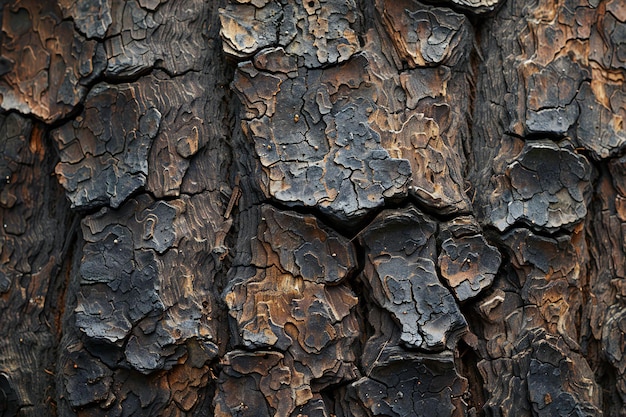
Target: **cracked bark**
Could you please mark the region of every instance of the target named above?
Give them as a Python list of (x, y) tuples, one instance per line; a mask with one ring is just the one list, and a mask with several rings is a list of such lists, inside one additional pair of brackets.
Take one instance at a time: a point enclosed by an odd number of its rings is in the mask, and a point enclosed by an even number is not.
[(0, 6), (0, 416), (359, 416), (626, 416), (626, 185), (626, 133), (626, 9), (619, 0), (515, 1), (498, 0), (397, 1), (319, 0), (60, 0), (56, 1), (8, 0)]

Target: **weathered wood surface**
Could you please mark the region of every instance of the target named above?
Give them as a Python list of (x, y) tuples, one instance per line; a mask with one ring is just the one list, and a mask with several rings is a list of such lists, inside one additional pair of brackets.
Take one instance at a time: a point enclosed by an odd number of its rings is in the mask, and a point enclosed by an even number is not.
[(53, 375), (57, 359), (55, 351), (61, 333), (60, 316), (63, 312), (64, 285), (71, 260), (75, 231), (74, 214), (70, 212), (68, 204), (51, 173), (58, 156), (48, 145), (43, 123), (28, 119), (15, 113), (0, 114), (0, 173), (2, 180), (0, 195), (0, 303), (0, 394), (0, 409), (7, 415), (14, 415), (20, 408), (24, 408), (24, 415), (42, 415), (50, 413), (54, 408), (55, 397)]
[(374, 0), (181, 0), (8, 0), (0, 4), (0, 416), (313, 416), (326, 417), (417, 416), (626, 416), (626, 132), (626, 8), (620, 0), (515, 1), (511, 0)]
[(31, 114), (47, 122), (53, 122), (69, 114), (84, 98), (89, 88), (89, 84), (103, 72), (106, 61), (104, 48), (101, 43), (87, 39), (76, 30), (71, 20), (64, 20), (58, 4), (54, 2), (28, 1), (4, 2), (2, 13), (2, 57), (0, 61), (0, 72), (2, 76), (0, 83), (1, 106), (5, 110), (15, 110), (26, 115)]

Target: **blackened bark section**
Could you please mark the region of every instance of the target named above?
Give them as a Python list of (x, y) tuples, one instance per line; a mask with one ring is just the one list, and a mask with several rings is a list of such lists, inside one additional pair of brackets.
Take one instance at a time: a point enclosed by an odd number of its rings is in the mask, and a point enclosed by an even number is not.
[(620, 397), (620, 360), (615, 356), (622, 308), (617, 295), (623, 274), (622, 221), (618, 218), (620, 196), (611, 183), (621, 184), (620, 171), (607, 169), (618, 166), (624, 143), (623, 130), (613, 128), (621, 123), (625, 102), (621, 91), (624, 85), (623, 61), (604, 55), (621, 43), (609, 34), (624, 30), (624, 14), (614, 1), (590, 2), (584, 0), (561, 5), (542, 2), (507, 2), (496, 14), (481, 25), (480, 62), (475, 106), (473, 153), (469, 178), (476, 190), (475, 213), (482, 224), (492, 228), (508, 260), (496, 278), (491, 293), (472, 306), (482, 319), (473, 329), (478, 335), (478, 350), (483, 359), (479, 364), (488, 394), (487, 415), (598, 415), (621, 416), (626, 412)]
[(626, 325), (626, 200), (623, 120), (626, 116), (626, 10), (620, 0), (516, 1), (478, 0), (415, 1), (299, 0), (62, 0), (54, 1), (15, 0), (1, 3), (0, 103), (0, 414), (80, 416), (477, 416), (626, 416), (626, 362), (623, 344)]
[(60, 329), (59, 317), (63, 310), (64, 277), (61, 271), (66, 257), (71, 255), (70, 248), (75, 230), (72, 231), (73, 217), (62, 191), (51, 174), (57, 158), (43, 124), (23, 117), (15, 113), (0, 114), (0, 171), (2, 178), (0, 185), (0, 317), (0, 378), (3, 394), (2, 403), (5, 415), (37, 416), (55, 414), (56, 397), (53, 380)]

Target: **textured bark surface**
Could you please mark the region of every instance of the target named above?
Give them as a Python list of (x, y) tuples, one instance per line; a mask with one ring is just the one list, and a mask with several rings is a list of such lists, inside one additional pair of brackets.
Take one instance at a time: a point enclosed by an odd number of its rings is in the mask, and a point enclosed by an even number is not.
[(0, 5), (0, 416), (114, 416), (325, 417), (420, 416), (437, 417), (626, 416), (626, 7), (621, 0), (448, 0), (444, 1), (388, 0), (7, 0)]

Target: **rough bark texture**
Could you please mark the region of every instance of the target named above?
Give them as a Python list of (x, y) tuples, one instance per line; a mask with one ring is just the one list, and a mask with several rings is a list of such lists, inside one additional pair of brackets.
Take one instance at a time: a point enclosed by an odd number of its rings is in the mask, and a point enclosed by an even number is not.
[(0, 5), (0, 416), (118, 416), (321, 417), (422, 416), (435, 417), (626, 416), (626, 5), (620, 0), (370, 0), (7, 0)]

